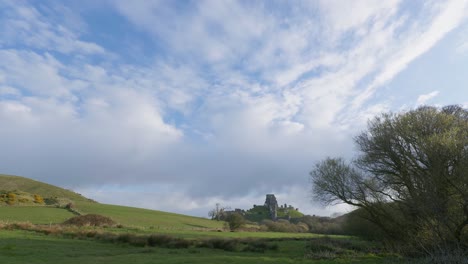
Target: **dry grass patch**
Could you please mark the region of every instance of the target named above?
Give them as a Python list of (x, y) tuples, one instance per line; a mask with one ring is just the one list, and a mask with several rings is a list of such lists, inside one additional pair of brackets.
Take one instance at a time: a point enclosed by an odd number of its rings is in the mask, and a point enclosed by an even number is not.
[(112, 219), (108, 217), (95, 214), (86, 214), (88, 215), (84, 215), (73, 217), (67, 220), (62, 224), (66, 225), (85, 226), (109, 227), (113, 227), (117, 225), (117, 223), (112, 220)]

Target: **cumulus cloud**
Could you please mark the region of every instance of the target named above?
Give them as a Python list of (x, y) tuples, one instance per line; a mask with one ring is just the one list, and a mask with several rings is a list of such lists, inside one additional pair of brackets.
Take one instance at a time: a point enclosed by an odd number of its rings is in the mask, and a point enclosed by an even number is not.
[[(310, 213), (333, 213), (333, 208), (322, 209), (309, 198), (308, 172), (316, 161), (326, 156), (353, 156), (352, 136), (365, 127), (366, 120), (379, 113), (393, 109), (391, 99), (373, 101), (374, 95), (419, 57), (426, 53), (465, 20), (466, 3), (454, 1), (442, 6), (436, 3), (423, 4), (418, 12), (399, 1), (374, 2), (356, 1), (345, 3), (333, 1), (263, 4), (257, 2), (221, 1), (196, 1), (184, 6), (163, 1), (116, 1), (75, 12), (75, 19), (62, 18), (72, 7), (49, 8), (22, 2), (4, 1), (0, 20), (0, 92), (0, 143), (6, 151), (0, 152), (0, 166), (5, 172), (27, 176), (75, 189), (100, 201), (204, 215), (210, 205), (219, 202), (236, 207), (246, 208), (263, 201), (265, 193), (276, 193), (284, 202), (294, 204)], [(135, 62), (104, 39), (101, 31), (96, 35), (86, 20), (95, 12), (104, 12), (120, 24), (126, 33), (110, 28), (106, 31), (112, 41), (127, 41), (125, 34), (130, 34), (132, 43), (147, 47), (145, 57)], [(418, 97), (418, 104), (426, 102), (438, 94), (434, 92)], [(135, 197), (123, 200), (118, 197)]]

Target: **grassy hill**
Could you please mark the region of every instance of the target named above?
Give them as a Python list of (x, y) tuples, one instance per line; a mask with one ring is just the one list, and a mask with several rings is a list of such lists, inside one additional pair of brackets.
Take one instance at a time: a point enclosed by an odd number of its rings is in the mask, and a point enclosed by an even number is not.
[(224, 222), (213, 221), (205, 218), (196, 217), (179, 214), (160, 211), (123, 206), (105, 204), (84, 202), (79, 202), (75, 204), (79, 211), (86, 214), (98, 214), (110, 217), (115, 221), (125, 226), (134, 227), (138, 227), (167, 230), (180, 230), (213, 229), (222, 228)]
[(61, 188), (45, 183), (37, 181), (27, 178), (18, 176), (6, 175), (0, 174), (0, 191), (10, 192), (19, 191), (32, 194), (37, 194), (45, 198), (52, 198), (56, 197), (61, 198), (65, 198), (74, 201), (89, 201), (88, 199), (77, 193)]
[(218, 229), (223, 227), (223, 222), (214, 221), (203, 218), (152, 210), (114, 205), (102, 204), (92, 201), (76, 193), (59, 187), (22, 177), (7, 175), (0, 175), (0, 194), (6, 195), (13, 193), (16, 197), (16, 201), (22, 200), (25, 202), (14, 202), (11, 207), (7, 202), (0, 203), (0, 221), (12, 222), (13, 221), (28, 221), (35, 224), (61, 223), (75, 214), (64, 208), (57, 208), (58, 204), (54, 204), (48, 207), (47, 203), (40, 204), (34, 202), (34, 195), (37, 194), (42, 196), (46, 201), (50, 198), (64, 199), (73, 202), (76, 211), (82, 214), (98, 214), (112, 218), (116, 222), (128, 227), (149, 228), (163, 230), (187, 230), (210, 229)]
[(15, 222), (30, 222), (36, 224), (50, 224), (61, 223), (75, 215), (71, 212), (67, 210), (61, 208), (40, 206), (0, 206), (0, 222), (10, 223)]

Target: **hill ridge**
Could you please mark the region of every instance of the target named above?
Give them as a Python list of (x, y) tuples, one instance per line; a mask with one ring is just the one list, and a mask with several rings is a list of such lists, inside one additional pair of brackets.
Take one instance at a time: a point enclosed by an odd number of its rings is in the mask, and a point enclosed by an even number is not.
[[(7, 191), (16, 192), (22, 194), (26, 193), (42, 195), (45, 199), (51, 196), (65, 197), (73, 201), (74, 208), (83, 214), (97, 214), (109, 217), (118, 223), (128, 227), (142, 228), (159, 231), (178, 230), (218, 230), (223, 228), (223, 222), (219, 221), (213, 221), (205, 218), (151, 209), (109, 204), (98, 203), (88, 199), (81, 195), (65, 189), (49, 184), (19, 176), (0, 174), (0, 191)], [(68, 218), (74, 216), (71, 211), (63, 207), (54, 205), (50, 206), (40, 206), (28, 204), (9, 206), (3, 206), (0, 202), (0, 223), (3, 221), (28, 221), (36, 224), (61, 223)]]
[(0, 174), (0, 191), (12, 192), (13, 191), (20, 191), (32, 194), (37, 194), (45, 198), (66, 198), (76, 202), (77, 201), (93, 201), (77, 193), (51, 184), (24, 177), (14, 175)]

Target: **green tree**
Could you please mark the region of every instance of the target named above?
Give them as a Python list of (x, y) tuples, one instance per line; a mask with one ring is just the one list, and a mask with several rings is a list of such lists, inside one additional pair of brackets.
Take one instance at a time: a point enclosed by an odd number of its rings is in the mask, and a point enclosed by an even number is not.
[(367, 130), (356, 137), (355, 142), (360, 154), (355, 160), (349, 163), (341, 158), (328, 158), (318, 163), (310, 174), (312, 178), (314, 196), (326, 204), (342, 202), (364, 209), (365, 214), (361, 214), (381, 229), (390, 238), (397, 240), (407, 240), (411, 237), (416, 237), (421, 245), (455, 244), (467, 247), (467, 241), (462, 239), (467, 236), (468, 230), (468, 110), (458, 106), (448, 106), (441, 108), (424, 106), (404, 113), (385, 113), (369, 122)]
[(241, 214), (237, 213), (231, 213), (227, 216), (226, 220), (229, 226), (230, 230), (234, 231), (240, 228), (245, 224), (245, 220), (243, 216)]

